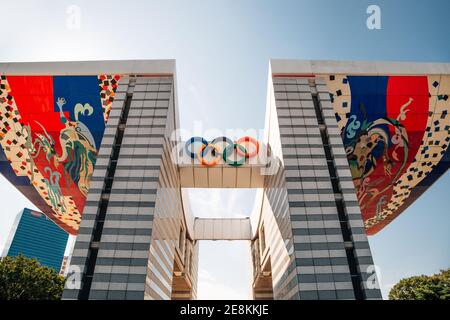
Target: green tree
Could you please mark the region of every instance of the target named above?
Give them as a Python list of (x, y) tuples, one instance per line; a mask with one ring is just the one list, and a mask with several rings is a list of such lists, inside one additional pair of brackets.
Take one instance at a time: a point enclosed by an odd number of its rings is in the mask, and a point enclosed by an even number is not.
[(450, 269), (443, 270), (439, 273), (431, 276), (422, 275), (403, 279), (392, 288), (389, 294), (389, 299), (392, 300), (450, 300)]
[(22, 255), (15, 257), (5, 257), (0, 262), (0, 300), (60, 300), (64, 286), (65, 279), (61, 276), (53, 269), (45, 266), (41, 266), (38, 260), (27, 258)]

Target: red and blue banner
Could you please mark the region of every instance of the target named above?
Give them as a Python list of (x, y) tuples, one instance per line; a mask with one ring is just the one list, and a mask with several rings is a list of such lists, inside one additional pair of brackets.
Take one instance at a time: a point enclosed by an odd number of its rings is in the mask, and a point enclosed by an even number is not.
[(110, 110), (119, 79), (118, 75), (100, 75), (98, 76), (1, 76), (0, 83), (0, 163), (0, 172), (36, 205), (60, 226), (71, 234), (77, 234), (92, 174)]
[(447, 115), (450, 109), (449, 93), (450, 89), (450, 76), (360, 76), (330, 75), (327, 84), (332, 97), (335, 114), (341, 133), (357, 196), (368, 234), (373, 234), (380, 230), (397, 216), (434, 182), (437, 178), (449, 168), (450, 153), (448, 149), (450, 134), (450, 119)]

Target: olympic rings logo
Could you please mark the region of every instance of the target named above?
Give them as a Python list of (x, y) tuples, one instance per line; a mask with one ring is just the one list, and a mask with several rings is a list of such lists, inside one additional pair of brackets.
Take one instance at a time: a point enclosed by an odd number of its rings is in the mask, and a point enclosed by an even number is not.
[[(238, 167), (246, 163), (247, 159), (251, 158), (259, 153), (259, 142), (251, 137), (245, 136), (235, 141), (233, 141), (226, 137), (219, 137), (214, 139), (209, 142), (205, 139), (201, 137), (193, 137), (187, 141), (186, 140), (185, 149), (186, 153), (193, 159), (197, 158), (203, 166), (212, 167), (218, 164), (222, 158), (229, 166)], [(201, 143), (201, 145), (195, 152), (193, 147), (195, 143)], [(206, 159), (208, 154), (211, 154), (211, 160)], [(248, 146), (253, 145), (252, 149), (250, 152)], [(218, 146), (222, 144), (222, 149)]]

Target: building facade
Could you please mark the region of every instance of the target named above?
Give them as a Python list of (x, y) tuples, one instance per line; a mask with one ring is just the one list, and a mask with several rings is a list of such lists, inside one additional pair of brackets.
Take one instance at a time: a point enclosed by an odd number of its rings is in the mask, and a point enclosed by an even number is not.
[[(254, 298), (262, 298), (267, 296), (271, 288), (274, 299), (381, 299), (380, 291), (376, 288), (370, 289), (367, 284), (370, 276), (374, 277), (373, 263), (364, 227), (346, 158), (329, 95), (323, 78), (276, 74), (269, 80), (268, 107), (266, 114), (266, 129), (271, 149), (282, 164), (277, 174), (266, 178), (261, 210), (261, 217), (257, 231), (258, 236), (253, 242), (255, 255), (261, 258), (261, 271), (257, 273), (254, 285)], [(261, 286), (263, 296), (260, 296), (259, 280), (264, 284), (264, 271), (268, 271), (271, 279), (266, 286)]]
[(6, 243), (3, 256), (9, 256), (14, 257), (20, 255), (30, 258), (35, 258), (44, 266), (50, 267), (59, 273), (63, 259), (69, 235), (48, 218), (43, 213), (26, 208), (18, 214), (9, 237)]
[[(250, 243), (253, 262), (252, 290), (254, 299), (381, 299), (367, 236), (379, 231), (407, 207), (449, 167), (449, 122), (450, 64), (374, 63), (283, 60), (272, 60), (270, 64), (264, 137), (245, 137), (235, 140), (221, 136), (210, 141), (197, 136), (183, 142), (175, 132), (179, 128), (175, 62), (170, 60), (128, 61), (28, 64), (2, 66), (1, 115), (7, 118), (3, 131), (2, 173), (56, 222), (77, 236), (69, 271), (78, 281), (66, 283), (63, 299), (195, 299), (197, 294), (198, 240), (244, 240)], [(193, 216), (183, 188), (257, 188), (254, 210), (248, 219), (200, 219)], [(54, 74), (51, 78), (40, 79), (51, 89), (44, 95), (55, 118), (54, 122), (34, 123), (28, 119), (27, 99), (36, 94), (22, 70), (29, 70), (25, 75)]]

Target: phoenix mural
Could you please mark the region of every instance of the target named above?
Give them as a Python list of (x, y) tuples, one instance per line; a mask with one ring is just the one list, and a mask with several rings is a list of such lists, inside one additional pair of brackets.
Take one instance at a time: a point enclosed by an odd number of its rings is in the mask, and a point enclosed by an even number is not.
[(0, 172), (26, 196), (62, 228), (72, 234), (77, 234), (97, 155), (120, 76), (116, 75), (81, 76), (4, 76), (0, 76), (0, 161)]
[(328, 75), (327, 84), (333, 103), (333, 107), (343, 141), (354, 184), (368, 235), (378, 232), (407, 207), (449, 168), (450, 154), (448, 146), (450, 138), (450, 119), (448, 115), (450, 108), (450, 76), (368, 76)]

